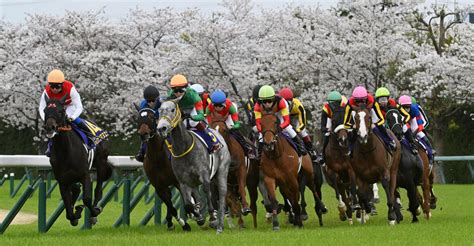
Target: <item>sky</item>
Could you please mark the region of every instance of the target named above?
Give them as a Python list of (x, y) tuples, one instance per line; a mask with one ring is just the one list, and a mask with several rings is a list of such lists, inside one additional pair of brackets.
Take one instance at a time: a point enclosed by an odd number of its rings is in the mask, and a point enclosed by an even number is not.
[[(188, 8), (198, 8), (205, 12), (211, 12), (220, 8), (219, 4), (222, 0), (0, 0), (0, 18), (10, 22), (23, 22), (28, 13), (48, 13), (60, 15), (66, 10), (71, 10), (78, 11), (105, 8), (105, 12), (108, 17), (113, 20), (117, 20), (125, 16), (129, 10), (138, 7), (145, 9), (153, 8), (172, 7), (178, 10), (184, 10)], [(322, 8), (331, 8), (337, 5), (338, 0), (255, 0), (251, 1), (258, 7), (265, 8), (275, 8), (282, 7), (289, 3), (300, 5), (320, 6)], [(449, 6), (465, 6), (469, 3), (474, 4), (473, 0), (397, 0), (406, 2), (411, 1), (422, 2), (426, 5), (437, 3), (448, 3)], [(359, 1), (368, 1), (366, 0), (356, 0)]]

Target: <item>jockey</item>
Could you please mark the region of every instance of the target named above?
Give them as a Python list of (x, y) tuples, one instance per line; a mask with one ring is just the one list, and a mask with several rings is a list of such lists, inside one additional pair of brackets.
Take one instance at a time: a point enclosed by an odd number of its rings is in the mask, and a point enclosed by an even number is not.
[(384, 143), (388, 146), (391, 151), (394, 151), (396, 147), (396, 143), (394, 139), (388, 134), (386, 129), (384, 125), (385, 120), (379, 107), (374, 107), (375, 100), (373, 96), (369, 94), (365, 88), (361, 86), (357, 86), (353, 91), (352, 95), (348, 102), (346, 106), (344, 120), (344, 125), (346, 129), (353, 129), (354, 117), (357, 109), (364, 107), (370, 111), (372, 119), (372, 122), (375, 127), (371, 126), (374, 132), (378, 132), (381, 134), (378, 134), (382, 139)]
[(428, 153), (428, 156), (431, 163), (433, 160), (433, 148), (424, 131), (424, 123), (422, 119), (421, 114), (416, 104), (412, 104), (412, 100), (410, 96), (402, 95), (399, 99), (399, 104), (410, 114), (411, 118), (410, 122), (404, 126), (404, 131), (408, 131), (409, 127), (413, 133), (420, 141), (425, 146)]
[[(410, 121), (410, 114), (402, 107), (397, 103), (395, 99), (391, 98), (390, 99), (390, 94), (389, 90), (385, 87), (381, 87), (377, 89), (376, 94), (376, 98), (375, 107), (380, 109), (382, 117), (386, 118), (386, 112), (391, 109), (396, 109), (400, 112), (403, 117), (404, 121), (403, 123), (406, 124)], [(414, 154), (418, 154), (414, 144), (414, 140), (411, 131), (407, 131), (404, 129), (405, 136), (409, 143), (410, 143), (411, 149)]]
[[(45, 120), (44, 108), (45, 110), (46, 106), (45, 94), (49, 99), (60, 99), (66, 95), (65, 105), (66, 114), (69, 121), (77, 125), (80, 129), (85, 131), (86, 133), (90, 133), (89, 128), (85, 124), (84, 120), (79, 117), (83, 110), (83, 106), (81, 100), (81, 98), (75, 87), (73, 83), (65, 79), (64, 73), (58, 69), (54, 69), (48, 74), (47, 79), (48, 84), (46, 86), (41, 96), (39, 107), (39, 113), (42, 120)], [(50, 142), (48, 142), (48, 147), (45, 154), (50, 158)]]
[(255, 158), (255, 154), (252, 147), (248, 145), (250, 145), (245, 139), (240, 132), (241, 124), (238, 113), (237, 108), (233, 102), (228, 98), (222, 90), (217, 90), (212, 93), (210, 98), (211, 102), (206, 109), (206, 113), (207, 119), (209, 124), (212, 124), (212, 114), (218, 114), (226, 118), (225, 122), (228, 128), (237, 141), (240, 143), (247, 155), (253, 159)]
[(208, 108), (206, 107), (210, 104), (211, 100), (209, 96), (209, 94), (201, 84), (194, 84), (190, 86), (190, 88), (196, 91), (199, 95), (202, 100), (204, 110)]
[(343, 96), (337, 91), (331, 91), (328, 95), (326, 104), (325, 102), (321, 113), (321, 128), (323, 143), (322, 156), (320, 162), (321, 164), (325, 163), (325, 150), (329, 142), (329, 138), (332, 127), (332, 122), (333, 112), (338, 109), (344, 110), (346, 106), (347, 102), (347, 97)]
[[(144, 99), (140, 102), (139, 109), (141, 110), (145, 108), (148, 108), (154, 110), (155, 114), (155, 118), (157, 119), (159, 118), (159, 114), (158, 109), (159, 109), (161, 105), (160, 98), (160, 94), (157, 88), (151, 85), (145, 88), (143, 93), (143, 97)], [(135, 158), (138, 162), (143, 162), (146, 149), (147, 145), (142, 140), (141, 142), (140, 149)]]
[(259, 96), (259, 100), (255, 103), (254, 110), (255, 117), (256, 121), (256, 126), (260, 136), (259, 147), (259, 153), (261, 152), (263, 145), (263, 139), (261, 126), (261, 122), (262, 112), (265, 111), (272, 110), (272, 112), (276, 114), (280, 121), (280, 128), (292, 139), (295, 144), (297, 148), (298, 155), (306, 155), (307, 153), (305, 147), (290, 123), (290, 119), (287, 101), (280, 96), (276, 96), (273, 88), (269, 85), (265, 85), (260, 88), (258, 96)]
[(313, 161), (317, 160), (317, 154), (313, 147), (312, 143), (311, 138), (307, 132), (306, 126), (307, 124), (306, 111), (301, 101), (294, 97), (292, 90), (287, 87), (280, 89), (279, 96), (284, 98), (287, 102), (290, 113), (290, 122), (298, 134), (302, 139)]
[(202, 101), (196, 91), (188, 87), (188, 82), (185, 76), (178, 74), (171, 78), (170, 84), (171, 90), (170, 90), (168, 99), (178, 99), (178, 104), (182, 112), (182, 118), (187, 128), (194, 128), (199, 135), (204, 138), (207, 138), (206, 142), (211, 145), (211, 152), (214, 152), (220, 149), (222, 145), (212, 133), (208, 129), (204, 121), (205, 120)]

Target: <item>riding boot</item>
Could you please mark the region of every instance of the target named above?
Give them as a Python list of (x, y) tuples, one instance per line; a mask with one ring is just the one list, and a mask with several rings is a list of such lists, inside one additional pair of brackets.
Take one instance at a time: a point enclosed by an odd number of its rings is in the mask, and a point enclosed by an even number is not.
[(322, 165), (326, 163), (326, 161), (325, 150), (329, 142), (329, 135), (326, 133), (324, 133), (323, 136), (323, 146), (321, 156), (320, 164)]
[(381, 136), (383, 140), (388, 146), (390, 150), (391, 151), (395, 151), (396, 147), (396, 143), (395, 142), (388, 133), (386, 129), (383, 125), (379, 125), (381, 126), (377, 126), (377, 127), (380, 132), (382, 136)]
[(141, 144), (139, 152), (135, 155), (135, 159), (140, 162), (143, 162), (144, 160), (144, 158), (147, 146), (147, 143), (143, 142), (141, 142)]
[(297, 148), (297, 151), (299, 156), (303, 156), (307, 154), (308, 154), (308, 153), (305, 148), (303, 142), (299, 137), (297, 134), (293, 139), (292, 137), (292, 139), (295, 144)]
[(410, 145), (412, 153), (415, 155), (419, 154), (418, 153), (418, 150), (417, 152), (415, 141), (413, 136), (411, 130), (407, 130), (404, 134), (405, 137), (408, 141)]
[(432, 146), (427, 137), (428, 136), (424, 136), (422, 139), (423, 142), (426, 143), (427, 147), (428, 156), (429, 158), (430, 164), (431, 166), (434, 158), (433, 150)]
[(196, 125), (196, 129), (199, 131), (203, 132), (207, 135), (208, 135), (210, 140), (210, 144), (212, 145), (210, 152), (213, 153), (221, 149), (223, 146), (219, 141), (209, 130), (204, 124), (204, 123), (201, 122)]
[(310, 140), (309, 136), (305, 136), (307, 137), (303, 138), (304, 145), (307, 151), (310, 155), (311, 159), (314, 161), (316, 161), (318, 156), (317, 155), (317, 154), (313, 147), (311, 139)]
[(263, 142), (258, 141), (260, 142), (258, 142), (257, 152), (256, 159), (259, 160), (261, 159), (263, 148)]

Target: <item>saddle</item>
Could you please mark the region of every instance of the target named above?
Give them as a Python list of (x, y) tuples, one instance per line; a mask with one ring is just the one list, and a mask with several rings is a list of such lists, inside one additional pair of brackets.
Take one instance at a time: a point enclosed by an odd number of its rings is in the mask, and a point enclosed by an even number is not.
[[(210, 142), (205, 142), (207, 141), (211, 141), (211, 140), (203, 138), (202, 135), (207, 135), (207, 134), (197, 131), (191, 130), (190, 133), (192, 135), (201, 141), (206, 147), (208, 151), (209, 155), (209, 164), (208, 162), (211, 171), (210, 178), (211, 179), (213, 178), (217, 171), (217, 167), (214, 159), (214, 155), (212, 152), (212, 143)], [(214, 138), (217, 138), (216, 137), (213, 132), (209, 131), (209, 133), (213, 135)], [(208, 137), (209, 138), (210, 138), (209, 134)]]
[(291, 147), (297, 152), (299, 157), (301, 157), (301, 155), (298, 149), (297, 144), (298, 143), (295, 143), (292, 139), (292, 138), (287, 135), (283, 133), (280, 133), (279, 135), (287, 140)]
[[(212, 148), (213, 148), (213, 144), (211, 144), (215, 141), (218, 141), (216, 135), (211, 131), (204, 131), (194, 130), (194, 129), (189, 132), (194, 133), (195, 136), (205, 145), (207, 149), (209, 154), (211, 154), (213, 153)], [(208, 133), (210, 134), (207, 134)]]
[(99, 127), (94, 123), (90, 121), (86, 120), (82, 120), (84, 121), (84, 126), (88, 128), (86, 129), (73, 123), (71, 123), (71, 125), (72, 129), (80, 136), (83, 141), (83, 142), (88, 148), (89, 149), (95, 149), (96, 144), (97, 145), (104, 140), (108, 139), (109, 135), (106, 131)]

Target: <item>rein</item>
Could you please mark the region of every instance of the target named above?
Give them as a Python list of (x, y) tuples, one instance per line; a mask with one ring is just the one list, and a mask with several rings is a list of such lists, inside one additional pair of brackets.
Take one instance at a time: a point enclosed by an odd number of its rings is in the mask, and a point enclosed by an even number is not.
[[(165, 115), (160, 116), (170, 123), (172, 128), (174, 129), (181, 121), (181, 112), (179, 106), (176, 102), (173, 101), (173, 102), (175, 106), (176, 113), (173, 119)], [(165, 140), (166, 145), (172, 156), (172, 157), (177, 158), (181, 158), (191, 152), (195, 145), (195, 137), (191, 134), (192, 139), (192, 143), (188, 149), (182, 153), (178, 155), (174, 153), (173, 149), (173, 145), (166, 139)]]
[[(387, 121), (387, 125), (388, 124), (390, 130), (393, 131), (393, 130), (397, 125), (401, 127), (402, 128), (403, 128), (402, 124), (397, 122), (391, 126), (390, 126)], [(390, 113), (388, 112), (392, 112), (392, 111), (397, 113), (398, 116), (399, 114), (398, 110), (394, 109), (391, 109), (387, 111), (386, 114), (387, 115)], [(387, 116), (386, 117), (387, 119)]]
[(191, 145), (190, 146), (186, 151), (181, 154), (177, 155), (173, 152), (173, 145), (169, 143), (170, 142), (166, 139), (165, 138), (165, 142), (167, 146), (167, 147), (171, 154), (174, 158), (179, 158), (183, 157), (189, 153), (194, 148), (195, 144), (195, 138), (192, 134), (192, 140), (193, 140)]

